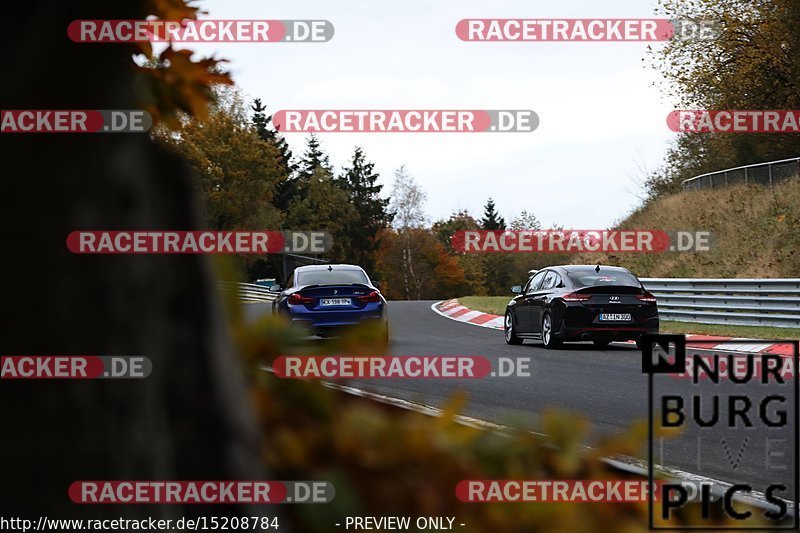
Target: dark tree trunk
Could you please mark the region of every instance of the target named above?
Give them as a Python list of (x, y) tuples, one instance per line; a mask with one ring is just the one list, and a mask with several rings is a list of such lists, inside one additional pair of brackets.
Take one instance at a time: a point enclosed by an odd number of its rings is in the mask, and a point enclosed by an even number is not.
[[(238, 362), (228, 341), (208, 257), (159, 255), (72, 255), (64, 243), (69, 232), (78, 229), (194, 229), (202, 225), (187, 171), (181, 162), (152, 143), (146, 134), (2, 134), (1, 140), (0, 226), (3, 236), (0, 300), (0, 355), (27, 354), (145, 355), (154, 363), (151, 376), (145, 380), (48, 381), (0, 381), (2, 424), (0, 475), (0, 516), (48, 515), (55, 517), (172, 516), (205, 510), (162, 506), (78, 506), (69, 501), (66, 488), (75, 480), (136, 479), (261, 479), (257, 429), (246, 401)], [(68, 40), (66, 29), (71, 20), (144, 18), (143, 1), (118, 0), (94, 2), (13, 2), (4, 18), (4, 81), (0, 85), (2, 109), (137, 109), (129, 48), (114, 44), (75, 44)]]

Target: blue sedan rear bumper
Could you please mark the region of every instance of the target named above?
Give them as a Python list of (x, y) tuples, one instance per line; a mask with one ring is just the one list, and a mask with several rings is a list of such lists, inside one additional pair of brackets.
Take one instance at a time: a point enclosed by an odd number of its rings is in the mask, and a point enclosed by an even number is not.
[(285, 304), (278, 309), (294, 323), (298, 323), (315, 330), (320, 329), (330, 329), (347, 327), (373, 321), (379, 322), (387, 320), (386, 307), (382, 302), (367, 303), (362, 309), (328, 309), (324, 310), (310, 309), (302, 304), (297, 305)]

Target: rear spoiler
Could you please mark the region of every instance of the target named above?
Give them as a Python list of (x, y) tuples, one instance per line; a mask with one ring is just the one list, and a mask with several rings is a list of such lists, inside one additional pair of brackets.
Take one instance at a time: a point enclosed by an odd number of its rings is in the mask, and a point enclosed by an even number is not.
[(642, 294), (646, 291), (642, 286), (620, 285), (610, 285), (605, 285), (589, 286), (576, 289), (575, 292), (589, 294), (611, 293), (626, 294)]

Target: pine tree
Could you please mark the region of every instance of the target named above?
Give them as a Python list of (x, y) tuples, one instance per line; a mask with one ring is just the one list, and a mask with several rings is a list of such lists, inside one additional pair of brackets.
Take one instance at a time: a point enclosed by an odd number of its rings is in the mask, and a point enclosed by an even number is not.
[(369, 272), (373, 271), (375, 264), (374, 256), (379, 246), (378, 237), (379, 232), (390, 225), (394, 216), (386, 210), (390, 200), (379, 197), (383, 186), (377, 183), (379, 176), (374, 170), (374, 163), (368, 161), (362, 148), (356, 146), (350, 168), (344, 168), (343, 174), (337, 179), (337, 183), (347, 194), (351, 204), (353, 204), (357, 212), (357, 216), (350, 230), (351, 243), (355, 261)]
[(481, 225), (484, 230), (504, 230), (506, 226), (505, 220), (498, 214), (495, 208), (495, 204), (492, 198), (489, 198), (484, 207), (484, 216), (481, 221)]
[(281, 134), (272, 127), (272, 115), (266, 115), (266, 108), (260, 99), (256, 98), (251, 108), (253, 112), (252, 121), (260, 138), (265, 141), (274, 144), (280, 152), (282, 167), (287, 178), (292, 178), (297, 169), (297, 165), (291, 162), (293, 155), (287, 143)]
[(306, 150), (296, 167), (292, 175), (278, 187), (276, 206), (285, 211), (293, 201), (305, 197), (310, 183), (315, 179), (328, 179), (332, 176), (333, 170), (328, 155), (323, 152), (318, 138), (312, 132), (306, 142)]
[(328, 175), (332, 175), (332, 167), (330, 163), (328, 155), (323, 152), (319, 140), (315, 134), (311, 133), (306, 142), (306, 150), (298, 166), (298, 178), (302, 181), (308, 181), (316, 174), (318, 169), (324, 170)]

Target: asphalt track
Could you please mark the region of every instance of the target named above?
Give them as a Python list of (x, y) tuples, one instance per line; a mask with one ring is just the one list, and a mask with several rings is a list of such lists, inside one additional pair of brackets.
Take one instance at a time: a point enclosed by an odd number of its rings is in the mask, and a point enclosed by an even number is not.
[[(590, 343), (567, 344), (560, 350), (546, 350), (539, 342), (527, 341), (521, 346), (507, 346), (500, 331), (450, 320), (431, 311), (432, 300), (389, 303), (391, 331), (389, 355), (481, 355), (494, 362), (499, 357), (530, 358), (530, 377), (488, 377), (480, 379), (378, 379), (349, 381), (348, 385), (379, 394), (441, 408), (457, 391), (467, 391), (468, 402), (460, 414), (496, 423), (522, 425), (536, 431), (540, 414), (553, 407), (581, 414), (589, 420), (592, 428), (586, 443), (590, 445), (599, 437), (620, 434), (635, 421), (646, 421), (648, 413), (648, 376), (642, 373), (641, 352), (631, 345), (615, 344), (601, 350)], [(766, 432), (759, 422), (752, 428), (716, 427), (686, 432), (676, 437), (655, 441), (655, 459), (657, 464), (729, 483), (747, 483), (759, 492), (772, 483), (784, 483), (790, 491), (779, 495), (789, 500), (794, 491), (794, 407), (787, 406), (790, 423), (783, 430)], [(688, 399), (690, 394), (700, 392), (704, 397), (720, 390), (709, 385), (691, 385), (690, 381), (658, 376), (655, 390), (679, 394)], [(732, 393), (744, 393), (754, 399), (753, 419), (758, 416), (758, 400), (776, 386), (748, 384), (745, 388), (725, 389)], [(723, 400), (721, 412), (724, 422), (728, 411)], [(646, 446), (637, 458), (647, 459)], [(709, 414), (710, 403), (704, 403), (703, 412)], [(767, 437), (782, 439), (767, 442)]]

